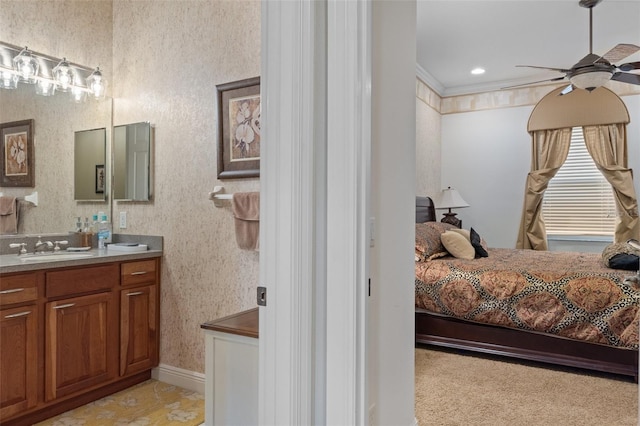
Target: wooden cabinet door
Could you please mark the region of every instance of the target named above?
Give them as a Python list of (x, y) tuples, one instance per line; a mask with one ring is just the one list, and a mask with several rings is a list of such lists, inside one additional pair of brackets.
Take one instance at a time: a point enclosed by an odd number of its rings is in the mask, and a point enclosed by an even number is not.
[(158, 319), (157, 288), (156, 284), (151, 286), (138, 287), (121, 290), (121, 301), (120, 360), (120, 375), (126, 375), (152, 368), (158, 365)]
[(0, 311), (0, 342), (2, 342), (2, 350), (0, 354), (0, 418), (6, 418), (35, 406), (37, 402), (38, 371), (37, 358), (38, 326), (36, 305), (28, 305), (19, 308), (7, 309)]
[(77, 391), (84, 390), (113, 378), (117, 376), (117, 349), (118, 325), (117, 308), (111, 292), (59, 300), (47, 303), (46, 308), (45, 369), (45, 399), (49, 401)]

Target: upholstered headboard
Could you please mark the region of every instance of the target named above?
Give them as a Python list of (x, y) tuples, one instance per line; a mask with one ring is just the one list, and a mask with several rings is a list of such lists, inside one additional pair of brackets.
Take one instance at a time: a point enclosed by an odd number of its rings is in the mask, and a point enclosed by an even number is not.
[(424, 197), (416, 196), (416, 223), (420, 223), (432, 221), (436, 221), (435, 209), (433, 201), (430, 197)]

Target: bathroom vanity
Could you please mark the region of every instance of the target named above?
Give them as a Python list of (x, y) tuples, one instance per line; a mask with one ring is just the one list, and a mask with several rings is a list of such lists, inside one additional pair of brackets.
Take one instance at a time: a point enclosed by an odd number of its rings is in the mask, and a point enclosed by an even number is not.
[(0, 261), (0, 424), (5, 425), (29, 425), (123, 389), (150, 378), (152, 368), (158, 365), (159, 321), (159, 294), (162, 250), (129, 253), (91, 250), (90, 256), (71, 256), (39, 261), (23, 261), (16, 255), (1, 255)]

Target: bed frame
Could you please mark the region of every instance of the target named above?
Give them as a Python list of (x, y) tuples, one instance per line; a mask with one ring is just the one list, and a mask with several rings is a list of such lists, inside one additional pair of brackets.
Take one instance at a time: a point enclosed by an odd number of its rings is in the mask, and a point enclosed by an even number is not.
[[(638, 383), (638, 351), (576, 341), (538, 333), (464, 321), (432, 313), (416, 308), (415, 317), (415, 341), (417, 345), (422, 344), (465, 350), (557, 365), (579, 368), (632, 377)], [(435, 221), (435, 211), (432, 200), (427, 197), (416, 197), (416, 222)]]

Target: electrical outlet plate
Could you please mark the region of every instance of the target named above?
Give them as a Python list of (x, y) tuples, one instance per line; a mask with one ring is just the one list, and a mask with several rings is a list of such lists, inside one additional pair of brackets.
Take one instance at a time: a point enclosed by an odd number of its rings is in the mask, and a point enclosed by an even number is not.
[(125, 211), (121, 211), (119, 214), (119, 228), (122, 229), (126, 229), (127, 227), (127, 212)]

